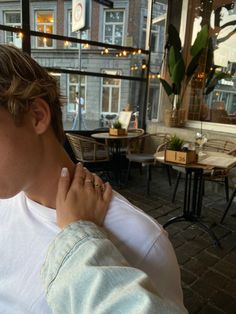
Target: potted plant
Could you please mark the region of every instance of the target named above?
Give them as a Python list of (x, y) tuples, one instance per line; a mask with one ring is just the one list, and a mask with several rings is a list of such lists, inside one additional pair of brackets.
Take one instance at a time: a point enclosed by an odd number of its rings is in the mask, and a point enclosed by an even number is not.
[(126, 129), (122, 128), (122, 123), (118, 120), (117, 120), (113, 122), (112, 126), (109, 130), (109, 134), (115, 136), (126, 135), (127, 133)]
[(184, 140), (179, 137), (175, 134), (173, 135), (172, 135), (168, 143), (167, 148), (165, 152), (165, 160), (170, 162), (184, 164), (186, 164), (197, 161), (196, 151), (190, 150), (185, 146), (184, 145)]
[(199, 61), (207, 45), (208, 41), (208, 26), (204, 25), (198, 34), (193, 44), (190, 49), (191, 60), (186, 66), (182, 52), (182, 46), (178, 31), (176, 29), (171, 23), (168, 29), (168, 37), (166, 45), (167, 54), (167, 66), (171, 82), (168, 82), (165, 78), (160, 78), (160, 81), (164, 89), (170, 100), (172, 107), (169, 111), (170, 117), (174, 125), (168, 125), (171, 126), (181, 126), (184, 124), (185, 116), (179, 114), (185, 93), (189, 83), (197, 69), (199, 64)]

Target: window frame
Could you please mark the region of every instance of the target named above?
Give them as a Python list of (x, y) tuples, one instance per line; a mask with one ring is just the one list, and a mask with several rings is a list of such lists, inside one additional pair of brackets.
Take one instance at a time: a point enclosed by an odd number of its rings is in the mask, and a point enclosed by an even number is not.
[[(112, 44), (116, 44), (118, 43), (115, 43), (115, 35), (114, 37), (115, 30), (115, 26), (118, 25), (122, 25), (122, 36), (121, 43), (120, 43), (117, 45), (122, 45), (124, 44), (124, 40), (125, 22), (125, 9), (104, 9), (103, 14), (103, 42), (105, 43)], [(123, 14), (123, 21), (119, 23), (118, 22), (114, 23), (115, 22), (111, 23), (112, 22), (108, 23), (106, 21), (106, 13), (108, 13), (109, 12), (122, 12)], [(111, 25), (112, 27), (112, 42), (106, 42), (105, 37), (105, 33), (106, 25)]]
[[(38, 31), (37, 29), (38, 25), (42, 25), (44, 26), (44, 32), (46, 33), (45, 27), (47, 27), (47, 25), (52, 25), (52, 32), (49, 34), (54, 34), (55, 32), (55, 27), (56, 13), (54, 9), (53, 8), (49, 8), (45, 9), (38, 8), (34, 10), (34, 20), (35, 30)], [(41, 23), (39, 24), (37, 21), (37, 13), (40, 12), (52, 12), (52, 14), (53, 22), (49, 23)], [(43, 47), (38, 45), (38, 40), (43, 37), (37, 37), (35, 40), (35, 48), (38, 49), (55, 49), (55, 42), (56, 41), (52, 40), (52, 45), (50, 46), (45, 46), (46, 42), (43, 41), (44, 46)], [(44, 38), (43, 39), (44, 41)]]
[[(3, 19), (4, 25), (5, 25), (18, 28), (18, 27), (21, 28), (22, 24), (21, 11), (19, 10), (4, 10), (3, 13)], [(4, 39), (5, 43), (10, 44), (8, 43), (13, 43), (16, 47), (21, 48), (22, 46), (22, 42), (20, 39), (19, 43), (16, 43), (16, 39), (20, 38), (20, 33), (10, 32), (11, 31), (6, 31), (4, 34)], [(6, 15), (9, 14), (13, 14), (15, 13), (19, 13), (20, 17), (20, 22), (18, 23), (10, 23), (6, 22)], [(11, 33), (11, 37), (14, 39), (11, 41), (7, 41), (8, 33)]]
[[(108, 79), (106, 78), (101, 78), (101, 98), (100, 105), (101, 103), (100, 110), (100, 114), (102, 115), (111, 114), (115, 114), (119, 113), (121, 104), (121, 81), (119, 78), (119, 83), (118, 85), (110, 84), (104, 84), (104, 79)], [(108, 111), (103, 111), (103, 87), (109, 87), (109, 98)], [(112, 103), (112, 90), (116, 88), (117, 90), (118, 88), (118, 97), (117, 112), (111, 111)], [(121, 73), (121, 71), (120, 70), (110, 69), (104, 69), (103, 68), (102, 73), (110, 74)]]

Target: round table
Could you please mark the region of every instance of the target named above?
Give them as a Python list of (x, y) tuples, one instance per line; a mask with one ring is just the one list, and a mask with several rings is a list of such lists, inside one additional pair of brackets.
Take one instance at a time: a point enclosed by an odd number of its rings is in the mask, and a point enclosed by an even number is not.
[(140, 136), (140, 134), (135, 132), (129, 132), (125, 135), (119, 135), (117, 136), (111, 135), (107, 132), (103, 133), (97, 133), (91, 134), (91, 138), (92, 137), (96, 139), (101, 139), (105, 140), (110, 149), (111, 152), (114, 165), (113, 169), (114, 169), (116, 180), (117, 181), (119, 186), (121, 186), (121, 177), (122, 167), (121, 158), (122, 160), (121, 151), (122, 141), (128, 139), (126, 140), (130, 140), (132, 139)]

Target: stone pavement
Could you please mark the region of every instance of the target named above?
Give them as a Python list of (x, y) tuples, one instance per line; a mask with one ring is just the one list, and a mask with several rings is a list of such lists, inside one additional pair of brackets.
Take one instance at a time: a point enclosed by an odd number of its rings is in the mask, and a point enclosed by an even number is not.
[[(214, 246), (213, 242), (208, 233), (204, 232), (201, 228), (188, 222), (179, 222), (168, 226), (167, 229), (171, 241), (175, 249), (178, 260), (181, 270), (185, 305), (190, 314), (199, 313), (215, 314), (222, 313), (227, 313), (232, 314), (236, 313), (236, 218), (231, 217), (231, 214), (236, 213), (236, 203), (233, 203), (225, 220), (223, 225), (219, 224), (225, 205), (224, 191), (224, 187), (217, 183), (207, 182), (205, 188), (205, 195), (203, 201), (203, 210), (202, 215), (203, 221), (212, 226), (212, 229), (220, 240), (223, 249)], [(134, 204), (156, 219), (163, 224), (170, 218), (182, 213), (183, 197), (183, 182), (182, 180), (177, 193), (175, 204), (171, 203), (171, 198), (175, 177), (174, 170), (172, 173), (173, 178), (172, 187), (169, 187), (166, 173), (164, 169), (160, 167), (156, 167), (153, 172), (150, 195), (146, 196), (146, 174), (140, 175), (138, 169), (132, 169), (132, 177), (129, 181), (128, 187), (121, 188), (119, 192), (126, 197)]]

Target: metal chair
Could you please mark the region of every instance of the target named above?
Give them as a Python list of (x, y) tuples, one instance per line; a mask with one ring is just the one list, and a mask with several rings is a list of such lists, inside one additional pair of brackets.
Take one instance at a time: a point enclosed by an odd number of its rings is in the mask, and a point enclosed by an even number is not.
[[(131, 140), (128, 145), (126, 157), (128, 160), (127, 178), (126, 181), (127, 183), (129, 178), (132, 164), (134, 163), (138, 164), (142, 167), (146, 167), (147, 171), (147, 194), (151, 193), (150, 192), (151, 170), (153, 166), (158, 164), (155, 157), (155, 153), (159, 151), (164, 150), (167, 143), (170, 137), (170, 135), (166, 133), (156, 133), (154, 134), (144, 134), (137, 138)], [(171, 179), (169, 171), (169, 167), (167, 167), (167, 173), (170, 186), (171, 184)]]

